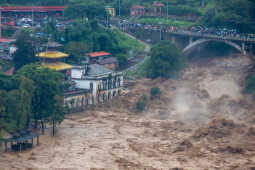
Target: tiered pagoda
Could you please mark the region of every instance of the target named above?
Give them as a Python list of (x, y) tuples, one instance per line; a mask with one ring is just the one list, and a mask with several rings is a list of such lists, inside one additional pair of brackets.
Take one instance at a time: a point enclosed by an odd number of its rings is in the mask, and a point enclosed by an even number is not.
[(42, 46), (46, 48), (46, 51), (40, 53), (36, 55), (39, 57), (40, 57), (42, 65), (47, 67), (51, 69), (55, 69), (57, 71), (64, 73), (65, 77), (65, 79), (70, 79), (71, 72), (72, 66), (63, 62), (64, 59), (70, 55), (63, 53), (59, 51), (57, 51), (57, 48), (62, 46), (62, 45), (55, 42), (49, 42), (45, 44)]

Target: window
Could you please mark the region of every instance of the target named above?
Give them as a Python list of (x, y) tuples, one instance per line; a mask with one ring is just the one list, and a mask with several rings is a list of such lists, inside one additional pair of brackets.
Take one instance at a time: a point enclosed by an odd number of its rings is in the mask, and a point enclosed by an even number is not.
[(90, 85), (90, 90), (93, 91), (93, 82), (91, 82)]

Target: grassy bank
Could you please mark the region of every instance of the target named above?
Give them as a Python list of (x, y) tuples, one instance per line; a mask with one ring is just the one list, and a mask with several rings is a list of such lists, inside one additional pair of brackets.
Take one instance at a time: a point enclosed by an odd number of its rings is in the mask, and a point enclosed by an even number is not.
[(13, 68), (13, 63), (11, 62), (0, 59), (0, 72), (5, 72), (11, 68), (12, 66)]
[(126, 49), (131, 50), (135, 50), (136, 52), (140, 52), (144, 51), (145, 47), (145, 45), (141, 43), (135, 39), (134, 39), (123, 33), (118, 30), (114, 29), (116, 30), (113, 30), (113, 32), (116, 38), (117, 39), (120, 46), (125, 48)]

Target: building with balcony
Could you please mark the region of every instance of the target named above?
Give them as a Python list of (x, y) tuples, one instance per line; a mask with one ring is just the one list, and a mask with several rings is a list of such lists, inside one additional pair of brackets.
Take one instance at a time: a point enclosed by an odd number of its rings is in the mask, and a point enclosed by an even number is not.
[(90, 90), (92, 94), (92, 96), (90, 99), (89, 103), (94, 104), (103, 103), (113, 98), (113, 97), (121, 94), (123, 86), (123, 76), (122, 72), (116, 72), (107, 68), (102, 65), (96, 64), (87, 64), (83, 66), (73, 66), (72, 70), (71, 75), (72, 80), (75, 81), (76, 85), (77, 88), (82, 89)]

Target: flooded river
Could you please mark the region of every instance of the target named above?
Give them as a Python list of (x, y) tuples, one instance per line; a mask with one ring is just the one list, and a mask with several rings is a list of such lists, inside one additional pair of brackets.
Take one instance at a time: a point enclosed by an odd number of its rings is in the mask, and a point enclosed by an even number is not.
[[(49, 128), (47, 135), (41, 137), (41, 145), (29, 151), (18, 153), (5, 153), (0, 155), (0, 169), (51, 169), (66, 168), (72, 170), (159, 170), (171, 170), (175, 168), (183, 168), (183, 170), (243, 170), (255, 168), (255, 132), (253, 136), (253, 126), (255, 122), (254, 103), (249, 97), (242, 94), (244, 75), (251, 62), (247, 57), (230, 57), (209, 59), (192, 62), (183, 74), (179, 80), (166, 80), (160, 79), (153, 81), (146, 79), (139, 80), (134, 87), (130, 88), (129, 94), (121, 97), (111, 104), (81, 113), (68, 116), (58, 129), (56, 137), (51, 137)], [(159, 86), (163, 92), (160, 99), (149, 100), (146, 111), (142, 113), (133, 113), (133, 107), (140, 94), (148, 93), (150, 88), (155, 85)]]

